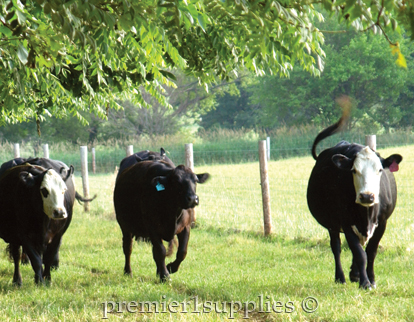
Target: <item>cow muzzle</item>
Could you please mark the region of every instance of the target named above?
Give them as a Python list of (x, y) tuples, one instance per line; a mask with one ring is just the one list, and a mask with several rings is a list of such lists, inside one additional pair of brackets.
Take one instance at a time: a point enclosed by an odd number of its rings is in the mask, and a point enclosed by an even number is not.
[(356, 203), (357, 203), (365, 207), (370, 207), (374, 205), (376, 200), (374, 193), (369, 193), (369, 192), (367, 193), (360, 193), (357, 198)]
[(61, 219), (66, 219), (68, 217), (67, 214), (66, 210), (64, 209), (55, 209), (53, 212), (53, 217), (52, 219), (60, 220)]
[(186, 196), (186, 200), (188, 207), (186, 208), (193, 208), (199, 204), (199, 199), (197, 195)]

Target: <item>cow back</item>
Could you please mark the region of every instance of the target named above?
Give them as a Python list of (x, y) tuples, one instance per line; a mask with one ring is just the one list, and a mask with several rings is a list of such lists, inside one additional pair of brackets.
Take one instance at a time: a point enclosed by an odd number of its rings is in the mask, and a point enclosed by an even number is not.
[(117, 177), (118, 178), (120, 174), (128, 168), (140, 162), (145, 161), (151, 161), (155, 162), (159, 161), (163, 161), (172, 166), (173, 167), (175, 167), (174, 163), (165, 155), (165, 150), (161, 147), (160, 152), (160, 153), (152, 151), (146, 150), (135, 153), (123, 159), (120, 164)]

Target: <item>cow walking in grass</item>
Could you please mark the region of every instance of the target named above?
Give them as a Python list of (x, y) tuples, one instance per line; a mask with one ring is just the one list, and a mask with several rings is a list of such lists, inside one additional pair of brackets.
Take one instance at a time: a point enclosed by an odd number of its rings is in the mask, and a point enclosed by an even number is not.
[[(350, 281), (359, 283), (360, 287), (367, 289), (376, 288), (374, 269), (374, 262), (380, 241), (385, 231), (388, 219), (395, 208), (397, 196), (397, 188), (393, 173), (398, 170), (398, 164), (403, 160), (400, 154), (394, 154), (384, 159), (377, 153), (368, 147), (343, 141), (334, 146), (323, 151), (317, 156), (316, 147), (321, 140), (336, 133), (343, 125), (347, 119), (346, 112), (338, 122), (319, 133), (313, 144), (312, 155), (316, 161), (309, 180), (307, 192), (307, 200), (310, 211), (316, 220), (329, 231), (331, 248), (335, 259), (335, 282), (345, 283), (345, 278), (342, 268), (340, 258), (341, 249), (340, 232), (344, 233), (353, 257), (350, 273)], [(363, 248), (366, 244), (365, 252)]]
[[(15, 158), (2, 164), (0, 168), (0, 178), (8, 170), (11, 168), (19, 165), (28, 164), (39, 166), (48, 169), (52, 169), (61, 176), (66, 185), (67, 189), (64, 196), (64, 203), (67, 214), (67, 218), (60, 220), (54, 220), (50, 222), (47, 228), (46, 237), (44, 243), (45, 251), (43, 255), (43, 262), (50, 262), (51, 266), (47, 265), (46, 264), (44, 274), (49, 280), (50, 276), (50, 269), (57, 269), (59, 266), (59, 250), (63, 236), (71, 223), (74, 203), (76, 199), (79, 203), (84, 202), (89, 202), (95, 199), (96, 195), (93, 198), (89, 199), (82, 197), (75, 189), (75, 185), (73, 176), (74, 170), (73, 166), (68, 167), (66, 164), (61, 161), (44, 158)], [(24, 249), (23, 248), (22, 259), (23, 264), (27, 262), (27, 257)]]
[[(123, 234), (123, 249), (125, 257), (124, 274), (132, 275), (130, 260), (133, 238), (142, 237), (151, 241), (153, 248), (153, 257), (157, 267), (157, 274), (162, 281), (169, 280), (169, 273), (175, 273), (186, 256), (190, 231), (191, 219), (190, 210), (199, 204), (199, 200), (196, 194), (196, 184), (205, 182), (209, 177), (208, 173), (200, 174), (195, 174), (188, 168), (181, 165), (176, 167), (170, 162), (163, 160), (151, 160), (147, 161), (140, 161), (125, 169), (117, 176), (114, 192), (114, 202), (116, 217)], [(179, 242), (175, 261), (165, 266), (166, 249), (163, 244), (163, 240), (169, 242), (170, 248), (176, 234)]]
[[(64, 198), (67, 187), (61, 176), (52, 169), (46, 169), (39, 166), (23, 165), (13, 167), (5, 172), (0, 178), (0, 236), (9, 245), (8, 247), (15, 266), (13, 278), (13, 283), (19, 286), (23, 283), (19, 268), (20, 258), (20, 247), (22, 246), (29, 258), (35, 274), (35, 283), (43, 283), (44, 279), (50, 280), (50, 270), (54, 257), (54, 253), (44, 246), (55, 237), (48, 234), (50, 226), (56, 221), (67, 219), (68, 215), (64, 202)], [(45, 267), (43, 271), (42, 257)]]

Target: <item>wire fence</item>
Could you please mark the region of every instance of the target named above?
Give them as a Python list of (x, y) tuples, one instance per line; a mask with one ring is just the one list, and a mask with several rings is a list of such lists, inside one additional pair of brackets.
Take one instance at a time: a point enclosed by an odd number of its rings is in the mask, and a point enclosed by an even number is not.
[[(211, 149), (195, 144), (193, 150), (196, 172), (210, 172), (212, 178), (205, 184), (198, 186), (197, 190), (200, 197), (200, 205), (197, 209), (197, 221), (200, 226), (237, 231), (250, 231), (263, 232), (263, 215), (258, 157), (258, 140), (248, 145), (239, 146), (223, 145), (222, 149)], [(306, 194), (308, 179), (314, 163), (310, 153), (313, 140), (293, 141), (286, 137), (285, 142), (271, 138), (270, 159), (268, 171), (269, 175), (273, 229), (273, 234), (287, 236), (292, 238), (327, 239), (327, 233), (311, 216), (307, 207)], [(389, 223), (385, 240), (387, 245), (397, 245), (414, 248), (414, 244), (410, 236), (414, 236), (414, 218), (412, 214), (414, 210), (414, 180), (411, 175), (414, 169), (414, 164), (411, 157), (414, 153), (411, 138), (400, 141), (387, 141), (377, 137), (377, 149), (383, 149), (387, 147), (395, 147), (391, 153), (401, 153), (404, 158), (399, 171), (396, 175), (399, 193), (396, 211)], [(99, 174), (112, 173), (126, 155), (126, 146), (96, 146), (96, 169)], [(79, 146), (69, 151), (59, 151), (52, 146), (49, 153), (51, 159), (60, 160), (75, 167), (76, 174), (79, 175), (81, 167), (80, 163)], [(177, 165), (185, 163), (185, 144), (170, 149), (166, 146), (167, 154)], [(354, 137), (328, 138), (318, 146), (318, 151), (336, 144), (341, 139), (353, 142), (364, 143), (365, 136)], [(19, 150), (22, 157), (42, 156), (24, 146)], [(112, 186), (103, 182), (90, 189), (102, 189), (103, 185), (109, 186), (106, 200), (111, 200)], [(13, 150), (2, 151), (1, 156), (3, 162), (13, 158)], [(147, 149), (159, 152), (160, 146), (154, 148), (150, 147), (134, 146), (134, 152)], [(88, 169), (91, 174), (92, 158), (90, 150), (88, 157), (89, 162)], [(91, 195), (98, 193), (98, 199), (105, 194), (97, 190), (91, 191)], [(109, 201), (104, 207), (112, 207)], [(108, 176), (103, 176), (102, 180), (108, 180)], [(300, 158), (306, 155), (310, 158)]]
[[(258, 162), (258, 140), (252, 137), (247, 140), (227, 140), (212, 142), (193, 143), (194, 165), (235, 164), (254, 162)], [(288, 136), (282, 135), (270, 137), (270, 160), (278, 160), (303, 156), (309, 156), (313, 142), (315, 136), (307, 135), (302, 136)], [(95, 150), (96, 173), (111, 173), (126, 155), (126, 149), (127, 145), (123, 146), (116, 142), (112, 145), (107, 143), (94, 145)], [(75, 171), (79, 173), (80, 169), (80, 160), (79, 145), (67, 144), (51, 144), (49, 150), (49, 157), (75, 167)], [(185, 143), (166, 145), (162, 141), (160, 145), (154, 142), (150, 144), (134, 144), (134, 152), (145, 150), (159, 151), (162, 146), (167, 151), (167, 155), (176, 165), (185, 163)], [(406, 132), (395, 135), (390, 134), (377, 136), (377, 149), (395, 146), (405, 146), (414, 144), (414, 135)], [(341, 140), (365, 144), (365, 136), (359, 133), (345, 132), (333, 137), (328, 137), (318, 145), (318, 151), (333, 146)], [(20, 145), (20, 156), (25, 158), (34, 157), (43, 157), (43, 151), (36, 145), (28, 142)], [(2, 144), (0, 148), (0, 164), (14, 158), (13, 144)], [(88, 146), (88, 168), (92, 170), (92, 161), (91, 146)]]

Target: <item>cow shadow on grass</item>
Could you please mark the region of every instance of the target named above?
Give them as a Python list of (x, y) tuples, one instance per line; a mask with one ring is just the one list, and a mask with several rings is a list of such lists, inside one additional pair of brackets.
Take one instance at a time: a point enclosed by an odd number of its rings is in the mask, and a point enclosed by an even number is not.
[[(270, 236), (264, 236), (262, 232), (253, 231), (249, 231), (231, 228), (219, 228), (211, 226), (209, 227), (203, 228), (203, 230), (218, 237), (224, 237), (232, 235), (240, 235), (246, 238), (251, 239), (257, 240), (264, 243), (276, 244), (289, 245), (299, 245), (305, 248), (311, 248), (323, 246), (330, 247), (330, 241), (328, 235), (322, 239), (318, 238), (314, 238), (298, 236), (293, 238), (289, 236), (273, 234)], [(345, 239), (344, 241), (343, 246), (349, 247), (348, 246)]]
[[(12, 282), (13, 274), (13, 268), (11, 267), (10, 269), (6, 268), (0, 270), (0, 294), (6, 294), (10, 292), (11, 291), (19, 290), (18, 286), (13, 284)], [(34, 282), (31, 279), (30, 282)]]

